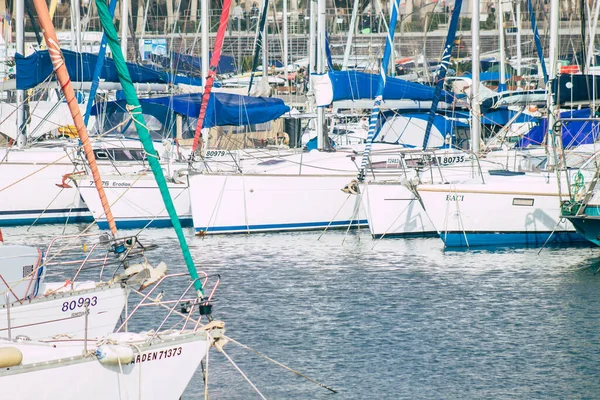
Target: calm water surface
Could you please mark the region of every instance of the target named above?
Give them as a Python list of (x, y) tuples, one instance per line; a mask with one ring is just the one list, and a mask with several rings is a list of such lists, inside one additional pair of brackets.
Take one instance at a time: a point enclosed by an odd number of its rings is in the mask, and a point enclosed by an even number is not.
[[(482, 250), (462, 252), (444, 252), (439, 239), (391, 239), (374, 242), (366, 233), (327, 233), (319, 240), (320, 233), (308, 233), (196, 238), (188, 232), (190, 247), (199, 267), (210, 274), (219, 273), (222, 279), (215, 304), (214, 317), (226, 321), (227, 335), (340, 391), (335, 396), (231, 343), (224, 348), (268, 399), (448, 399), (515, 398), (519, 399), (598, 398), (600, 390), (597, 368), (600, 362), (600, 275), (594, 274), (600, 266), (600, 247), (548, 248), (538, 255), (538, 249)], [(212, 350), (209, 363), (209, 383), (211, 399), (251, 399), (259, 397), (222, 355)], [(149, 255), (153, 261), (165, 260), (171, 272), (186, 271), (172, 230), (146, 230), (140, 237), (161, 247)], [(39, 227), (26, 232), (24, 228), (3, 229), (6, 242), (44, 245), (61, 227)], [(202, 375), (196, 373), (183, 399), (203, 399)], [(155, 328), (150, 318), (142, 329)], [(68, 227), (70, 233), (80, 228)]]

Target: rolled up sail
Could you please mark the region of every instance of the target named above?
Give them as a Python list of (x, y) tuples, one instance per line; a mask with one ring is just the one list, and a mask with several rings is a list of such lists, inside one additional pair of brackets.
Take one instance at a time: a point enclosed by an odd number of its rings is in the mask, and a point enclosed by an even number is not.
[[(30, 89), (45, 81), (53, 73), (53, 66), (48, 50), (43, 50), (26, 57), (19, 54), (15, 54), (17, 89), (22, 90)], [(133, 83), (144, 83), (183, 84), (201, 86), (201, 79), (175, 75), (162, 71), (158, 71), (154, 69), (131, 63), (126, 64)], [(72, 81), (77, 82), (91, 82), (93, 79), (98, 56), (90, 53), (79, 53), (62, 49), (65, 64)], [(100, 79), (109, 82), (119, 82), (117, 72), (114, 61), (110, 58), (106, 58), (100, 74)]]
[[(348, 100), (371, 99), (375, 99), (379, 82), (381, 75), (368, 73), (357, 71), (330, 71), (326, 74), (322, 75), (311, 75), (311, 79), (314, 83), (314, 88), (317, 106), (327, 106), (335, 101)], [(385, 85), (382, 96), (383, 100), (396, 100), (433, 101), (435, 89), (425, 85), (387, 76), (385, 81)], [(449, 103), (453, 102), (453, 97), (450, 93), (443, 91), (439, 100)]]

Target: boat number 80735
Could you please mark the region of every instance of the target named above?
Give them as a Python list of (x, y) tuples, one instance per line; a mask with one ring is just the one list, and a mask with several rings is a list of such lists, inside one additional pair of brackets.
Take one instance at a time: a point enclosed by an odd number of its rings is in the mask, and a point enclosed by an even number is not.
[(450, 164), (455, 163), (464, 162), (465, 158), (464, 156), (455, 156), (443, 157), (437, 156), (436, 159), (437, 157), (438, 164)]

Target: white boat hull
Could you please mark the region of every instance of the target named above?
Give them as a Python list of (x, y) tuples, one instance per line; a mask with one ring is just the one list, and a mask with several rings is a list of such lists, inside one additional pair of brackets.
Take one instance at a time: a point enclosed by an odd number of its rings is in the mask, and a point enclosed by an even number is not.
[(197, 234), (243, 233), (256, 232), (304, 230), (347, 227), (367, 224), (364, 212), (355, 196), (341, 191), (356, 175), (270, 175), (266, 174), (246, 175), (222, 174), (196, 174), (189, 177), (190, 191), (194, 227)]
[[(10, 336), (14, 338), (18, 336), (25, 336), (33, 340), (62, 336), (76, 338), (84, 338), (86, 325), (85, 316), (85, 305), (88, 303), (87, 338), (96, 338), (113, 331), (121, 315), (128, 297), (128, 290), (119, 284), (86, 289), (63, 291), (59, 291), (55, 294), (37, 297), (23, 302), (12, 302), (9, 309), (4, 304), (0, 310), (0, 337), (9, 337), (9, 317), (10, 313)], [(97, 286), (92, 282), (87, 283), (83, 282), (75, 284), (79, 287)], [(42, 284), (42, 291), (49, 290), (50, 285), (58, 289), (61, 285)]]
[[(158, 187), (153, 177), (146, 175), (103, 175), (103, 181), (106, 195), (109, 203), (118, 229), (137, 229), (147, 227), (172, 227), (169, 216), (166, 210)], [(92, 179), (88, 176), (83, 176), (76, 181), (81, 194), (100, 228), (108, 230), (108, 224), (102, 206)], [(169, 189), (182, 226), (191, 226), (192, 220), (190, 201), (187, 182), (183, 183), (168, 182)]]
[(63, 175), (74, 173), (75, 167), (63, 149), (21, 152), (17, 150), (11, 150), (6, 156), (4, 148), (0, 152), (0, 158), (5, 157), (0, 164), (0, 226), (40, 224), (48, 223), (83, 222), (92, 221), (91, 215), (77, 190), (73, 187), (61, 187)]
[(416, 196), (405, 186), (396, 182), (392, 183), (380, 182), (371, 182), (360, 186), (363, 204), (365, 208), (370, 231), (374, 237), (388, 237), (399, 236), (408, 237), (437, 236), (437, 231)]
[(148, 399), (175, 400), (180, 398), (202, 359), (206, 356), (209, 346), (209, 341), (205, 332), (198, 332), (194, 334), (170, 338), (160, 341), (154, 341), (151, 346), (144, 343), (135, 343), (133, 363), (111, 365), (103, 364), (93, 355), (82, 356), (83, 345), (58, 345), (54, 348), (34, 342), (17, 344), (10, 342), (1, 342), (0, 347), (15, 347), (23, 353), (23, 362), (18, 366), (0, 369), (0, 383), (3, 393), (10, 394), (10, 399), (58, 399), (65, 400), (96, 399), (100, 400), (113, 399)]
[(485, 184), (470, 183), (419, 185), (418, 190), (429, 216), (447, 247), (464, 247), (494, 245), (541, 245), (547, 241), (554, 242), (571, 242), (583, 240), (568, 221), (560, 220), (560, 203), (556, 178), (540, 174), (536, 176), (531, 175), (515, 176), (487, 176)]

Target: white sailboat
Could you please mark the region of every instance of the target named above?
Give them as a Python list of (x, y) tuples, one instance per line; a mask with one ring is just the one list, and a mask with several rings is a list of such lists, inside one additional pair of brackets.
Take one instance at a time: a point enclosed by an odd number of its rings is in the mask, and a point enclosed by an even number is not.
[(55, 237), (44, 251), (32, 246), (0, 244), (0, 334), (5, 337), (25, 337), (29, 339), (45, 339), (57, 336), (75, 338), (96, 338), (113, 331), (125, 307), (130, 291), (141, 286), (140, 277), (148, 275), (143, 284), (147, 286), (164, 275), (167, 266), (163, 264), (153, 269), (144, 258), (144, 247), (133, 237), (112, 240), (93, 234)]
[[(0, 380), (4, 393), (10, 393), (13, 399), (29, 399), (33, 397), (47, 399), (81, 399), (146, 398), (179, 399), (200, 363), (207, 355), (210, 347), (215, 344), (223, 345), (224, 324), (220, 321), (214, 321), (203, 324), (200, 320), (211, 310), (196, 297), (188, 295), (194, 292), (193, 282), (189, 283), (188, 274), (173, 274), (162, 277), (125, 318), (115, 333), (110, 333), (98, 338), (87, 337), (74, 339), (64, 336), (43, 340), (32, 340), (20, 336), (13, 339), (0, 339)], [(128, 331), (127, 326), (141, 320), (153, 320), (157, 329), (137, 333)], [(168, 288), (173, 286), (183, 288), (180, 294), (161, 298)], [(178, 311), (183, 301), (192, 310), (185, 313)], [(206, 300), (211, 299), (218, 284), (217, 280)], [(182, 276), (187, 282), (169, 282)], [(153, 309), (150, 317), (144, 312), (149, 306)], [(207, 288), (207, 276), (203, 274), (203, 287)], [(201, 309), (198, 317), (192, 316), (192, 312)], [(161, 319), (156, 316), (162, 310), (165, 316)]]

